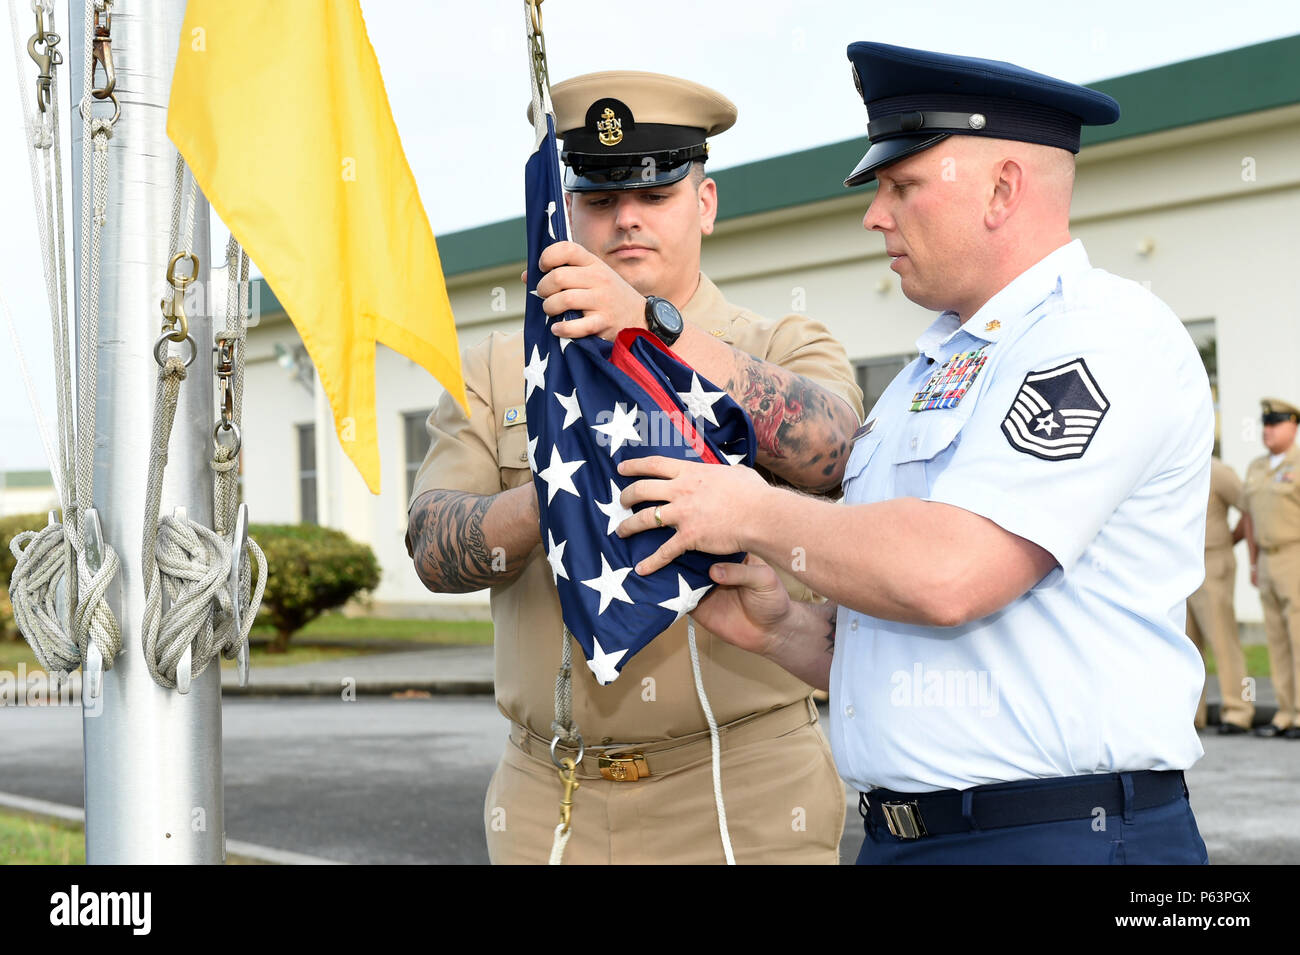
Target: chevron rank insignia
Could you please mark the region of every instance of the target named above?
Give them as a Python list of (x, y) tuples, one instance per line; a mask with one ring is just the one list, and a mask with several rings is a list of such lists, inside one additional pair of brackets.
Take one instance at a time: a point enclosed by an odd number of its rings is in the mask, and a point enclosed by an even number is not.
[(1058, 461), (1082, 457), (1107, 411), (1109, 404), (1082, 357), (1055, 368), (1031, 372), (1027, 375), (1002, 423), (1002, 429), (1010, 444), (1017, 450), (1045, 460)]

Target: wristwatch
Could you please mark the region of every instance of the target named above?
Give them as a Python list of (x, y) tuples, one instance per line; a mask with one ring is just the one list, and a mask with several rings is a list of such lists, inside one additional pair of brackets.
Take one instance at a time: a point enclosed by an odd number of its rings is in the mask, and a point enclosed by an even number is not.
[(666, 345), (671, 347), (678, 339), (684, 330), (684, 321), (679, 311), (669, 300), (650, 295), (646, 300), (645, 317), (648, 329), (653, 333)]

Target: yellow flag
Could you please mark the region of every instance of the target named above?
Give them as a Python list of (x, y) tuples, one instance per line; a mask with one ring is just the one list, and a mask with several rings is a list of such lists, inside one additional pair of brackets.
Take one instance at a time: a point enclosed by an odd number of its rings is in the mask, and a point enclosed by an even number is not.
[(167, 132), (189, 164), (206, 197), (261, 270), (299, 332), (329, 400), (341, 444), (374, 494), (380, 490), (380, 471), (375, 408), (375, 346), (376, 340), (418, 362), (466, 407), (456, 333), (435, 241), (393, 120), (375, 54), (368, 39), (358, 0), (282, 0), (232, 3), (227, 0), (189, 0), (168, 109)]

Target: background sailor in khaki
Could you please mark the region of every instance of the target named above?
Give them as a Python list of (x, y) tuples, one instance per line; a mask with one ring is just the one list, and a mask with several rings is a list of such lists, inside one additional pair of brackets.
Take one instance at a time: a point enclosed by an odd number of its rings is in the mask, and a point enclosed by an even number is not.
[[(1230, 466), (1216, 457), (1211, 460), (1211, 476), (1205, 539), (1205, 582), (1187, 600), (1187, 634), (1203, 653), (1207, 640), (1216, 662), (1221, 700), (1219, 735), (1234, 735), (1249, 732), (1254, 715), (1254, 705), (1243, 691), (1243, 680), (1246, 676), (1245, 661), (1239, 638), (1234, 605), (1236, 562), (1232, 547), (1245, 535), (1245, 518), (1240, 518), (1234, 530), (1228, 520), (1229, 508), (1237, 507), (1241, 498), (1242, 482)], [(1195, 721), (1198, 729), (1206, 727), (1206, 693), (1203, 689)]]
[[(571, 336), (595, 334), (612, 339), (623, 326), (647, 327), (644, 296), (657, 295), (676, 305), (685, 321), (673, 350), (750, 412), (759, 442), (758, 467), (765, 476), (814, 492), (837, 492), (848, 443), (861, 417), (861, 397), (843, 349), (822, 324), (794, 314), (772, 322), (729, 303), (699, 268), (701, 238), (712, 231), (717, 207), (717, 184), (703, 175), (707, 138), (732, 126), (736, 108), (722, 95), (699, 85), (653, 74), (618, 72), (580, 76), (552, 88), (574, 239), (548, 247), (540, 263), (547, 274), (538, 287), (549, 315), (579, 309), (584, 317), (552, 326)], [(546, 862), (558, 817), (561, 786), (548, 752), (555, 713), (555, 675), (561, 656), (562, 623), (557, 594), (539, 537), (537, 503), (528, 461), (522, 333), (494, 334), (464, 353), (464, 374), (472, 413), (468, 420), (445, 395), (428, 419), (432, 445), (415, 482), (408, 536), (418, 574), (431, 590), (456, 593), (491, 587), (497, 704), (511, 722), (510, 740), (486, 796), (483, 819), (493, 862)], [(575, 796), (566, 863), (703, 863), (724, 861), (713, 796), (708, 727), (695, 692), (683, 619), (637, 654), (611, 686), (598, 686), (585, 666), (574, 667), (572, 715), (587, 745)], [(780, 668), (697, 629), (704, 686), (722, 731), (722, 781), (731, 839), (738, 862), (836, 863), (845, 810), (844, 792), (809, 699), (810, 687)], [(599, 756), (630, 751), (641, 755), (608, 775), (601, 777)], [(786, 578), (795, 599), (815, 599), (808, 589)]]
[(1300, 450), (1295, 443), (1300, 408), (1276, 398), (1261, 399), (1263, 414), (1263, 441), (1269, 453), (1253, 460), (1246, 473), (1240, 506), (1247, 519), (1247, 538), (1252, 568), (1252, 582), (1258, 586), (1263, 607), (1272, 678), (1278, 709), (1270, 725), (1255, 728), (1256, 735), (1300, 739), (1300, 714), (1296, 695), (1300, 682)]

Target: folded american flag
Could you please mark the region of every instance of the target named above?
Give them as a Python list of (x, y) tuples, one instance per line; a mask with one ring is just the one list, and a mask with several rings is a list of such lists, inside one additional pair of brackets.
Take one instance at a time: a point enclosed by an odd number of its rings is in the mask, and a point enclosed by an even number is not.
[(750, 417), (723, 391), (699, 376), (648, 332), (626, 328), (613, 344), (596, 337), (564, 339), (550, 333), (550, 323), (579, 315), (568, 312), (558, 320), (546, 315), (534, 291), (542, 276), (537, 260), (548, 244), (567, 239), (553, 117), (546, 115), (547, 131), (526, 166), (528, 262), (525, 326), (525, 399), (529, 461), (539, 502), (542, 541), (557, 587), (565, 625), (582, 646), (588, 665), (601, 685), (614, 681), (627, 661), (661, 632), (691, 611), (712, 586), (707, 569), (718, 560), (742, 561), (742, 553), (722, 558), (691, 551), (649, 577), (639, 577), (633, 568), (671, 536), (672, 528), (655, 529), (620, 540), (614, 529), (633, 513), (620, 505), (619, 494), (632, 481), (617, 474), (617, 464), (625, 457), (661, 455), (720, 464), (753, 464), (756, 444)]

